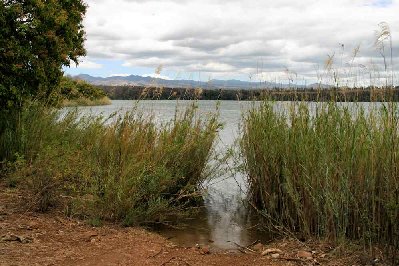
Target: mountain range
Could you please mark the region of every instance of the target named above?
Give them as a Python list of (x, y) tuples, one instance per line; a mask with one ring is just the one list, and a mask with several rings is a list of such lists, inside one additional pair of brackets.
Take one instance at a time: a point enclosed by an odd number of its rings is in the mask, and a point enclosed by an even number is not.
[[(237, 80), (236, 79), (224, 80), (213, 79), (206, 82), (202, 81), (188, 80), (170, 80), (145, 76), (134, 75), (124, 76), (96, 77), (86, 74), (82, 74), (75, 76), (72, 78), (83, 80), (94, 85), (111, 86), (159, 86), (181, 88), (191, 88), (200, 87), (204, 89), (253, 89), (276, 88), (289, 88), (288, 84), (284, 84), (271, 82), (253, 82)], [(315, 86), (315, 83), (307, 86), (302, 85), (296, 86), (302, 88)]]

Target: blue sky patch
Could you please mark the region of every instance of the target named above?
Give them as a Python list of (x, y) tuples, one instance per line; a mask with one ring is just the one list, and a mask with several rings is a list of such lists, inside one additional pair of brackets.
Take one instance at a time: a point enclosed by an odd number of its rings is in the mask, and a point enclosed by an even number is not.
[(376, 0), (372, 2), (372, 6), (377, 7), (383, 7), (381, 8), (387, 7), (391, 5), (392, 5), (392, 0)]

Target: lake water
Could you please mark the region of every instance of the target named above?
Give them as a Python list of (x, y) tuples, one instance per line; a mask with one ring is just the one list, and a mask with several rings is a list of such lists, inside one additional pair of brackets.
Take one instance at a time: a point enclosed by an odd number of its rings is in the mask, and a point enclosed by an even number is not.
[[(224, 174), (212, 179), (204, 184), (207, 190), (204, 196), (204, 209), (197, 217), (185, 222), (186, 226), (182, 229), (167, 228), (158, 232), (181, 246), (191, 247), (197, 244), (204, 245), (209, 245), (214, 249), (235, 249), (239, 246), (246, 246), (257, 240), (268, 241), (269, 235), (256, 230), (256, 223), (246, 211), (244, 202), (247, 189), (244, 175), (235, 171), (227, 171), (234, 166), (234, 162), (230, 161)], [(257, 103), (242, 101), (197, 101), (199, 115), (215, 112), (219, 103), (220, 120), (224, 126), (220, 133), (214, 148), (221, 153), (232, 147), (238, 135), (240, 122), (244, 111), (249, 109), (252, 105)], [(109, 115), (116, 112), (122, 113), (137, 107), (145, 112), (152, 113), (158, 122), (165, 122), (173, 119), (177, 108), (183, 109), (193, 102), (189, 101), (169, 101), (165, 100), (143, 101), (132, 101), (114, 100), (111, 105), (91, 107), (78, 107), (86, 113)], [(287, 110), (289, 103), (279, 102), (274, 108)], [(316, 103), (309, 103), (312, 111), (316, 107)], [(361, 103), (365, 108), (369, 107), (370, 103)]]

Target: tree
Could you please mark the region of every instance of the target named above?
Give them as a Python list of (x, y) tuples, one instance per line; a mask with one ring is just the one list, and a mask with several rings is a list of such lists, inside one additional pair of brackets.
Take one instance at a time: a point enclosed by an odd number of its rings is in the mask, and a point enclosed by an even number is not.
[(83, 20), (86, 10), (86, 6), (82, 0), (0, 0), (0, 109), (8, 109), (20, 107), (26, 99), (36, 98), (47, 103), (52, 103), (52, 97), (58, 93), (58, 85), (63, 75), (62, 66), (70, 66), (71, 61), (78, 63), (78, 57), (85, 55)]

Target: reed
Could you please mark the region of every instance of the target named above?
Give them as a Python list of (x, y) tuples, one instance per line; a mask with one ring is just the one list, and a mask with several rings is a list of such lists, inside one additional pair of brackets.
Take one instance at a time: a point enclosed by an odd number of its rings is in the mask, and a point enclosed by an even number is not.
[(259, 106), (255, 106), (245, 114), (242, 129), (243, 133), (240, 142), (241, 150), (250, 188), (249, 199), (253, 206), (257, 208), (265, 219), (265, 223), (269, 229), (294, 233), (306, 238), (315, 236), (339, 242), (347, 239), (358, 240), (366, 246), (377, 244), (385, 245), (397, 251), (399, 247), (399, 158), (398, 154), (399, 144), (398, 105), (394, 103), (377, 104), (366, 107), (358, 103), (315, 103), (293, 102), (284, 107), (264, 100)]
[(185, 110), (176, 112), (175, 120), (162, 124), (156, 123), (154, 117), (134, 108), (129, 112), (104, 118), (100, 117), (84, 116), (77, 111), (62, 112), (45, 108), (35, 105), (24, 108), (20, 113), (17, 125), (5, 131), (0, 138), (2, 147), (6, 147), (10, 151), (3, 154), (3, 158), (10, 162), (20, 158), (19, 163), (7, 176), (20, 186), (26, 189), (26, 197), (32, 206), (44, 211), (55, 205), (62, 206), (67, 214), (93, 220), (107, 220), (121, 222), (127, 225), (139, 224), (166, 223), (187, 213), (186, 207), (196, 206), (201, 196), (201, 189), (199, 185), (205, 178), (208, 159), (212, 152), (213, 143), (220, 125), (217, 120), (217, 113), (200, 118), (194, 104)]

